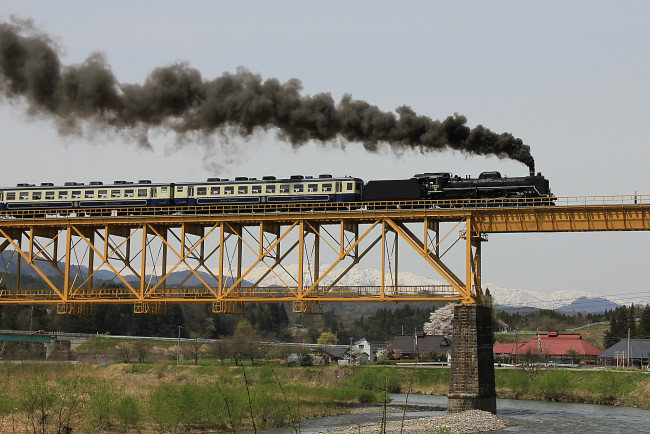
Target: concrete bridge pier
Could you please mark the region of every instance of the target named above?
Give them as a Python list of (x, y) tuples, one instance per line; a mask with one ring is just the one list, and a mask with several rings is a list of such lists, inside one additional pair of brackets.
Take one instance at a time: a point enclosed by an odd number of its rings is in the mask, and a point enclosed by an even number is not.
[(457, 304), (454, 309), (452, 350), (449, 393), (448, 394), (448, 413), (454, 413), (474, 409), (486, 411), (496, 414), (496, 400), (494, 366), (491, 326), (491, 308), (483, 306)]

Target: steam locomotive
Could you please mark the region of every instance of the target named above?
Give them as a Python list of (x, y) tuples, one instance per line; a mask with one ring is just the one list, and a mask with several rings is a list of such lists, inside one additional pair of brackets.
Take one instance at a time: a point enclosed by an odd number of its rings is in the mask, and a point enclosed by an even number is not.
[(238, 177), (233, 180), (218, 178), (208, 178), (205, 182), (153, 183), (149, 180), (141, 180), (137, 182), (119, 181), (110, 184), (94, 181), (89, 183), (67, 182), (61, 187), (51, 183), (31, 184), (19, 184), (14, 188), (0, 188), (0, 211), (23, 210), (69, 210), (75, 212), (93, 209), (101, 215), (125, 208), (166, 207), (192, 207), (208, 205), (272, 204), (283, 205), (302, 203), (400, 201), (431, 201), (431, 206), (454, 206), (485, 200), (488, 206), (509, 206), (515, 203), (535, 205), (552, 205), (554, 198), (550, 190), (548, 181), (539, 172), (536, 176), (531, 170), (530, 176), (509, 178), (501, 176), (500, 172), (483, 172), (476, 178), (462, 178), (446, 172), (418, 174), (407, 180), (376, 180), (365, 183), (362, 179), (351, 177), (333, 177), (327, 174), (316, 177), (296, 175), (281, 180), (269, 175), (260, 179), (244, 177)]

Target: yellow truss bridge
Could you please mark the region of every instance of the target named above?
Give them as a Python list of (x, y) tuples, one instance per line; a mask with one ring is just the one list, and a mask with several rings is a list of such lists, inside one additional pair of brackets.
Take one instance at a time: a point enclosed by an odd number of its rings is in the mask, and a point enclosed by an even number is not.
[[(317, 204), (216, 206), (184, 208), (148, 208), (105, 210), (0, 211), (0, 304), (56, 304), (58, 313), (77, 314), (92, 313), (94, 304), (109, 303), (133, 304), (136, 313), (164, 313), (169, 303), (211, 303), (214, 313), (241, 313), (246, 302), (291, 302), (295, 312), (319, 313), (324, 302), (461, 302), (467, 304), (481, 304), (481, 245), (490, 233), (519, 232), (640, 231), (650, 230), (650, 196), (559, 197), (551, 207), (547, 202), (485, 200), (432, 202), (428, 201)], [(444, 284), (412, 286), (399, 283), (400, 260), (423, 260)], [(373, 285), (345, 285), (346, 276), (365, 260), (380, 264), (381, 283)], [(460, 268), (445, 258), (450, 249), (463, 259)], [(38, 284), (21, 282), (26, 273), (37, 277)]]

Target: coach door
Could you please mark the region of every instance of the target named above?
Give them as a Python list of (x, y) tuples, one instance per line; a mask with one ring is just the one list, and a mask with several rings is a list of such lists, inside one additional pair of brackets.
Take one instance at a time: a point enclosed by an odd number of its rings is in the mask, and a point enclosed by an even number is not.
[(341, 195), (342, 191), (342, 182), (336, 182), (335, 185), (336, 200), (339, 201), (343, 200), (342, 199)]

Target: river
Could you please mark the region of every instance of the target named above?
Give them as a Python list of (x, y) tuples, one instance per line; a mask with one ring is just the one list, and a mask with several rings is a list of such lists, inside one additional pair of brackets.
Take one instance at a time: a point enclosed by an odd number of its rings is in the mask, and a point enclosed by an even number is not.
[[(498, 431), (504, 433), (573, 433), (577, 434), (586, 433), (590, 434), (603, 433), (647, 433), (650, 425), (650, 411), (635, 408), (585, 404), (577, 404), (497, 399), (497, 412), (499, 417), (507, 421), (516, 423), (518, 425)], [(323, 432), (336, 428), (368, 423), (374, 421), (380, 422), (381, 415), (358, 414), (318, 418), (306, 421), (301, 424), (301, 433), (305, 434)], [(447, 407), (447, 398), (443, 396), (421, 395), (409, 395), (408, 404)], [(445, 415), (444, 411), (429, 411), (427, 412), (407, 412), (406, 418)], [(391, 394), (392, 403), (404, 403), (406, 395), (400, 394)], [(282, 434), (292, 432), (287, 428), (263, 431), (268, 434)], [(388, 420), (400, 420), (402, 413), (391, 413)]]

